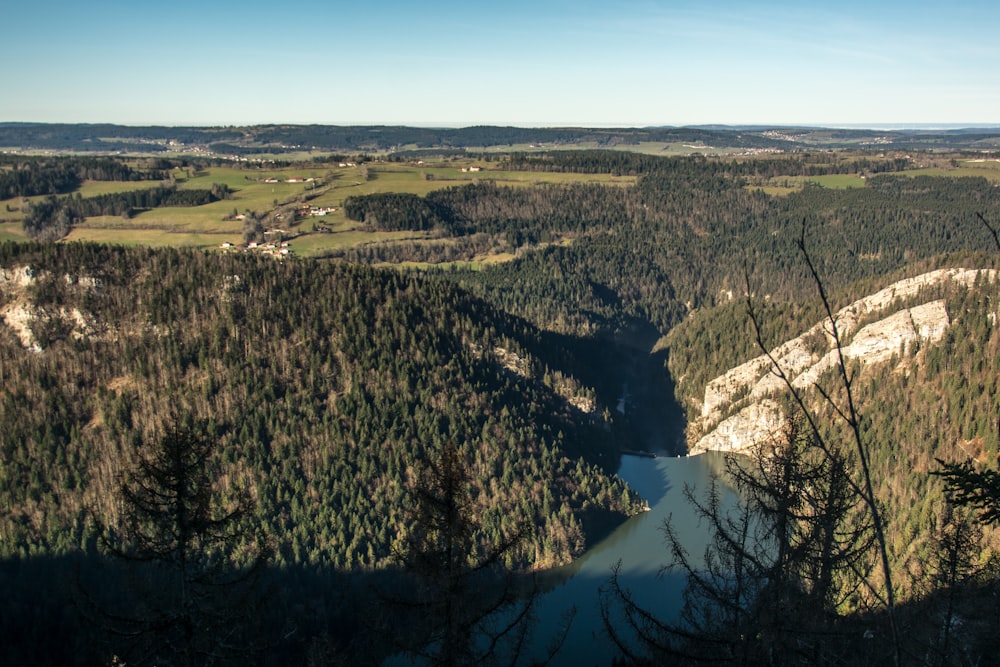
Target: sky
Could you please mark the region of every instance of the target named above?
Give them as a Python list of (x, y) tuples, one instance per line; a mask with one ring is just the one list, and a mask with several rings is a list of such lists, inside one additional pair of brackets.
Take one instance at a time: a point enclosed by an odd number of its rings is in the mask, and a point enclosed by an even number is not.
[(423, 125), (618, 126), (721, 124), (818, 125), (1000, 124), (1000, 1), (844, 0), (832, 3), (737, 0), (550, 0), (487, 2), (340, 0), (286, 3), (273, 0), (63, 1), (3, 0), (0, 61), (0, 122), (71, 122), (174, 125), (327, 124)]

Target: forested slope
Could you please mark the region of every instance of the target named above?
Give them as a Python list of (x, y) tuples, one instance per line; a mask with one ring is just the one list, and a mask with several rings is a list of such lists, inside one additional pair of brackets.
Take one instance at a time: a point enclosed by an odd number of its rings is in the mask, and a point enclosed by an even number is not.
[[(628, 154), (591, 152), (509, 157), (511, 168), (632, 175), (635, 186), (579, 184), (509, 186), (487, 181), (430, 191), (426, 197), (380, 193), (350, 201), (351, 214), (373, 228), (433, 230), (425, 241), (372, 243), (338, 251), (332, 261), (276, 261), (251, 255), (62, 244), (0, 245), (0, 508), (0, 556), (26, 567), (95, 548), (87, 513), (114, 515), (119, 477), (166, 427), (186, 417), (205, 421), (217, 445), (213, 454), (229, 475), (219, 486), (249, 486), (257, 500), (256, 520), (274, 540), (276, 565), (355, 573), (384, 569), (405, 535), (419, 472), (451, 443), (468, 463), (482, 550), (531, 525), (527, 539), (505, 555), (507, 565), (541, 567), (565, 562), (581, 552), (593, 530), (641, 509), (638, 501), (612, 474), (620, 449), (637, 445), (635, 424), (614, 409), (623, 384), (638, 366), (659, 383), (648, 396), (668, 405), (673, 377), (678, 404), (692, 411), (708, 380), (759, 354), (743, 298), (748, 288), (763, 309), (762, 336), (774, 345), (800, 333), (823, 317), (814, 281), (795, 242), (802, 236), (835, 309), (897, 280), (940, 267), (997, 268), (990, 233), (976, 217), (1000, 221), (1000, 190), (984, 178), (910, 177), (911, 160), (819, 154), (755, 160), (668, 159)], [(900, 587), (919, 592), (940, 519), (942, 487), (930, 474), (935, 458), (992, 460), (997, 450), (997, 285), (984, 283), (979, 290), (944, 290), (951, 326), (938, 346), (900, 351), (901, 362), (866, 370), (855, 385), (879, 495), (887, 504), (887, 535), (896, 565), (912, 574)], [(813, 185), (776, 197), (762, 189), (776, 175), (865, 175), (864, 187), (842, 190)], [(483, 251), (513, 253), (513, 260), (472, 270), (416, 271), (369, 267), (365, 263), (469, 260)], [(68, 188), (55, 169), (51, 189)]]
[(184, 252), (136, 250), (71, 244), (2, 247), (2, 307), (7, 325), (0, 328), (3, 387), (0, 415), (4, 463), (1, 472), (3, 555), (59, 554), (78, 548), (87, 540), (83, 510), (113, 505), (117, 472), (126, 468), (143, 442), (181, 416), (207, 420), (218, 443), (216, 454), (257, 490), (260, 521), (277, 541), (277, 562), (323, 564), (344, 568), (384, 566), (400, 533), (414, 468), (453, 442), (470, 461), (484, 526), (498, 534), (523, 520), (538, 528), (516, 559), (517, 564), (539, 566), (566, 561), (585, 546), (584, 526), (608, 513), (624, 517), (638, 507), (620, 483), (610, 478), (617, 449), (597, 411), (592, 392), (571, 379), (571, 368), (545, 365), (544, 348), (535, 329), (440, 281), (363, 268)]
[[(998, 452), (1000, 337), (996, 323), (1000, 286), (987, 270), (972, 282), (946, 281), (897, 298), (883, 310), (875, 309), (851, 323), (845, 318), (837, 322), (846, 347), (855, 328), (871, 323), (881, 327), (888, 316), (922, 304), (940, 305), (944, 317), (932, 340), (912, 340), (886, 359), (880, 354), (847, 359), (853, 394), (861, 416), (863, 441), (869, 449), (872, 474), (880, 501), (885, 504), (887, 538), (900, 592), (908, 597), (928, 591), (928, 565), (934, 558), (938, 533), (950, 509), (942, 480), (933, 474), (945, 462), (972, 460), (990, 470), (995, 466)], [(679, 372), (678, 397), (688, 409), (692, 424), (699, 424), (707, 369), (719, 367), (717, 362), (745, 354), (748, 360), (762, 353), (756, 344), (745, 300), (708, 311), (677, 327), (666, 339), (670, 349), (679, 352), (670, 358), (673, 371)], [(775, 346), (791, 335), (804, 334), (819, 318), (816, 303), (798, 309), (788, 304), (759, 304), (757, 315), (766, 327), (765, 340)], [(779, 360), (835, 442), (840, 442), (846, 434), (840, 419), (811, 388), (814, 381), (842, 402), (843, 392), (834, 373), (828, 371), (801, 384), (791, 354)], [(761, 392), (736, 384), (728, 388), (734, 400), (732, 409), (720, 405), (724, 415), (773, 399), (791, 411), (782, 382), (771, 376), (768, 363), (759, 372), (762, 385), (772, 389)], [(995, 267), (995, 257), (972, 254), (934, 262), (953, 266)], [(981, 566), (990, 561), (997, 542), (990, 541), (966, 555)], [(841, 297), (862, 295), (879, 282), (866, 281), (841, 292)], [(826, 340), (812, 342), (813, 352), (826, 349)], [(697, 429), (688, 438), (698, 439)], [(745, 436), (753, 431), (747, 423)], [(820, 324), (829, 331), (828, 321)]]
[[(878, 277), (944, 254), (986, 248), (993, 240), (976, 218), (976, 212), (995, 217), (1000, 213), (1000, 193), (986, 178), (911, 177), (899, 172), (911, 165), (907, 160), (862, 158), (852, 161), (825, 154), (745, 161), (665, 158), (597, 151), (512, 160), (512, 168), (595, 171), (638, 176), (637, 185), (551, 185), (527, 188), (484, 182), (432, 191), (421, 206), (432, 210), (446, 238), (436, 243), (372, 244), (342, 251), (336, 256), (359, 262), (450, 261), (491, 248), (517, 253), (515, 260), (470, 274), (455, 274), (466, 287), (543, 328), (582, 333), (613, 329), (636, 318), (664, 333), (698, 310), (723, 304), (745, 292), (747, 275), (753, 290), (778, 302), (795, 303), (811, 296), (811, 278), (795, 246), (804, 226), (819, 270), (835, 293), (859, 281)], [(833, 189), (813, 185), (779, 198), (765, 193), (757, 186), (776, 174), (868, 174), (859, 188)], [(352, 201), (359, 210), (377, 208), (379, 199)], [(427, 219), (415, 211), (414, 220)]]

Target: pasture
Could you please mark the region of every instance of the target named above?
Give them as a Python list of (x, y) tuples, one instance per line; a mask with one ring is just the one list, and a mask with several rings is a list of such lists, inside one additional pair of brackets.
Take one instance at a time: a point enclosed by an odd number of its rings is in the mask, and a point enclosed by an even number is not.
[[(131, 217), (104, 216), (90, 218), (75, 226), (68, 239), (133, 245), (219, 247), (224, 243), (242, 243), (244, 222), (235, 216), (249, 214), (268, 219), (266, 227), (281, 230), (290, 241), (293, 253), (302, 256), (323, 256), (339, 249), (363, 244), (425, 239), (430, 235), (413, 232), (370, 232), (345, 217), (342, 204), (350, 196), (392, 192), (425, 196), (432, 191), (482, 181), (517, 187), (528, 187), (541, 184), (597, 183), (627, 187), (636, 183), (636, 177), (593, 174), (505, 171), (492, 161), (453, 158), (404, 163), (376, 162), (360, 165), (305, 163), (284, 167), (237, 164), (200, 169), (175, 168), (170, 179), (181, 189), (210, 189), (215, 184), (226, 184), (233, 192), (231, 199), (195, 207), (158, 208), (139, 212)], [(866, 180), (858, 174), (816, 176), (777, 176), (753, 187), (774, 196), (787, 196), (812, 183), (831, 189), (864, 188)], [(910, 176), (980, 176), (1000, 184), (1000, 161), (980, 159), (938, 161), (927, 167), (901, 172)], [(23, 200), (17, 198), (0, 202), (0, 240), (25, 238), (21, 225)], [(87, 181), (78, 191), (83, 198), (155, 187), (172, 181), (109, 182)], [(652, 154), (711, 153), (711, 147), (648, 143), (616, 148)], [(291, 221), (296, 208), (323, 207), (335, 209), (323, 217), (305, 216)], [(507, 258), (476, 257), (476, 266)], [(541, 150), (546, 147), (524, 146), (524, 150)]]
[(961, 177), (981, 177), (995, 183), (1000, 183), (1000, 160), (972, 159), (958, 161), (956, 166), (945, 167), (941, 166), (929, 167), (907, 171), (903, 174), (910, 176), (940, 176), (956, 178)]
[[(603, 183), (627, 186), (635, 183), (636, 178), (596, 174), (525, 172), (492, 170), (485, 166), (479, 171), (469, 171), (472, 161), (435, 164), (409, 164), (377, 163), (361, 166), (304, 165), (280, 168), (211, 167), (195, 172), (178, 168), (173, 175), (179, 189), (209, 189), (215, 184), (225, 184), (233, 190), (233, 198), (195, 207), (163, 207), (139, 212), (129, 218), (110, 216), (93, 217), (75, 226), (68, 240), (159, 246), (181, 245), (215, 249), (225, 242), (237, 244), (243, 241), (243, 221), (234, 218), (234, 214), (281, 215), (287, 219), (300, 206), (336, 208), (326, 216), (298, 218), (293, 224), (282, 224), (276, 218), (270, 226), (282, 228), (291, 238), (294, 254), (305, 256), (322, 256), (332, 250), (360, 244), (427, 238), (422, 234), (411, 232), (368, 232), (344, 216), (343, 203), (349, 196), (398, 191), (423, 196), (432, 191), (484, 180), (515, 186), (529, 186), (544, 183)], [(155, 187), (161, 182), (87, 182), (80, 191), (83, 197)], [(15, 227), (4, 233), (24, 237), (12, 217), (8, 222)]]
[(5, 241), (23, 241), (27, 239), (24, 233), (20, 222), (2, 222), (0, 225), (0, 242)]
[(763, 186), (748, 186), (752, 189), (759, 189), (772, 196), (785, 196), (800, 191), (809, 183), (815, 184), (825, 188), (834, 189), (864, 188), (866, 182), (865, 177), (855, 174), (833, 174), (831, 175), (809, 176), (779, 176), (771, 178)]

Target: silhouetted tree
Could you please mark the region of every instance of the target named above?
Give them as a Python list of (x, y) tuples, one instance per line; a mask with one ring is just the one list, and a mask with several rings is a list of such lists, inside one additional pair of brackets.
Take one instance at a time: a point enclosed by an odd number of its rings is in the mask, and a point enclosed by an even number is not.
[(963, 645), (961, 641), (956, 641), (956, 629), (962, 625), (962, 617), (967, 611), (959, 608), (963, 595), (973, 588), (981, 568), (978, 562), (983, 536), (981, 526), (974, 521), (969, 513), (948, 503), (945, 507), (934, 537), (929, 567), (929, 585), (931, 592), (938, 592), (938, 602), (936, 612), (930, 616), (937, 626), (937, 633), (932, 637), (928, 637), (940, 664), (962, 664)]
[[(831, 459), (841, 459), (849, 454), (860, 480), (849, 474), (843, 478), (851, 492), (866, 506), (874, 538), (871, 544), (880, 562), (881, 585), (868, 576), (859, 581), (885, 609), (892, 641), (894, 665), (902, 665), (902, 643), (896, 616), (896, 598), (882, 506), (877, 498), (871, 470), (869, 445), (863, 436), (862, 419), (855, 397), (854, 384), (855, 376), (848, 368), (841, 331), (824, 283), (806, 245), (806, 221), (803, 220), (796, 244), (822, 303), (827, 334), (833, 341), (832, 351), (836, 354), (833, 366), (834, 388), (826, 388), (817, 382), (812, 387), (822, 398), (821, 409), (826, 409), (832, 417), (828, 428), (821, 425), (818, 411), (808, 404), (805, 391), (798, 389), (764, 342), (761, 314), (753, 301), (748, 268), (744, 269), (748, 315), (754, 329), (757, 345), (769, 360), (772, 373), (781, 379), (792, 402), (796, 405), (809, 429), (815, 446)], [(843, 443), (837, 442), (828, 435), (832, 432), (843, 434)]]
[(944, 479), (949, 499), (954, 505), (968, 508), (977, 512), (981, 523), (988, 525), (1000, 524), (1000, 472), (986, 468), (979, 469), (972, 459), (957, 463), (948, 463), (938, 459), (941, 469), (932, 473)]
[[(466, 465), (456, 446), (448, 444), (442, 450), (437, 460), (424, 471), (414, 490), (414, 506), (408, 532), (393, 552), (405, 571), (416, 578), (416, 586), (410, 594), (382, 595), (394, 606), (416, 614), (425, 630), (402, 640), (408, 653), (427, 664), (448, 666), (480, 664), (517, 664), (527, 659), (537, 594), (532, 588), (517, 585), (511, 574), (502, 568), (506, 555), (519, 548), (528, 528), (522, 524), (517, 531), (492, 544), (483, 544), (479, 538)], [(561, 647), (571, 619), (567, 618), (562, 633), (550, 646), (549, 659)]]
[(673, 562), (665, 570), (680, 571), (687, 579), (681, 615), (676, 621), (661, 619), (639, 606), (618, 581), (616, 572), (602, 592), (601, 600), (606, 629), (626, 657), (636, 663), (664, 660), (732, 664), (833, 663), (842, 657), (844, 638), (837, 633), (837, 608), (854, 592), (869, 566), (872, 530), (863, 505), (847, 483), (844, 461), (821, 450), (801, 420), (789, 419), (782, 432), (745, 455), (729, 455), (726, 460), (726, 473), (741, 500), (734, 506), (726, 506), (715, 478), (702, 500), (688, 488), (685, 493), (696, 514), (710, 526), (713, 537), (701, 560), (694, 557), (682, 547), (682, 538), (668, 519), (664, 529)]
[(244, 660), (255, 650), (257, 640), (252, 627), (260, 597), (257, 587), (258, 576), (269, 557), (268, 541), (249, 524), (255, 501), (246, 488), (237, 488), (227, 493), (220, 488), (221, 471), (212, 458), (214, 443), (204, 427), (187, 424), (168, 428), (160, 439), (140, 453), (136, 467), (121, 481), (119, 520), (111, 525), (98, 524), (101, 543), (107, 552), (126, 565), (129, 590), (88, 592), (88, 598), (109, 631), (123, 642), (129, 661), (162, 665), (192, 665)]

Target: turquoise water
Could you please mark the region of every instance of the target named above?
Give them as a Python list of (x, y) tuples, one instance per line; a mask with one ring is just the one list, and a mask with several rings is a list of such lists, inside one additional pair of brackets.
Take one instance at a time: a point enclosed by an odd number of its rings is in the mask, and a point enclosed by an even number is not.
[[(608, 583), (614, 567), (620, 563), (619, 580), (624, 588), (629, 589), (636, 601), (659, 618), (670, 619), (680, 611), (684, 577), (662, 572), (669, 556), (662, 527), (669, 516), (689, 555), (700, 557), (709, 541), (707, 527), (699, 522), (684, 494), (685, 486), (692, 488), (697, 498), (701, 497), (713, 475), (720, 476), (724, 465), (724, 455), (711, 452), (700, 456), (683, 458), (623, 456), (618, 474), (650, 504), (650, 510), (627, 521), (569, 566), (542, 576), (548, 587), (537, 601), (529, 653), (536, 659), (545, 658), (552, 640), (561, 636), (567, 611), (576, 609), (568, 635), (549, 665), (578, 667), (609, 665), (618, 653), (605, 630), (600, 611), (600, 589)], [(418, 664), (398, 653), (383, 664), (389, 666)], [(720, 485), (723, 504), (735, 501), (735, 494), (727, 487)], [(501, 618), (497, 625), (501, 627), (511, 620)]]
[[(701, 556), (709, 540), (707, 527), (698, 521), (684, 495), (685, 485), (694, 489), (697, 497), (701, 496), (713, 473), (718, 474), (723, 466), (723, 456), (715, 452), (694, 457), (653, 459), (631, 456), (623, 456), (619, 475), (650, 503), (650, 511), (629, 520), (560, 573), (568, 578), (540, 599), (535, 641), (543, 648), (556, 633), (564, 612), (574, 607), (576, 611), (567, 639), (553, 662), (558, 665), (608, 665), (616, 653), (600, 617), (599, 589), (607, 583), (616, 564), (620, 563), (619, 582), (631, 591), (635, 600), (661, 618), (671, 618), (679, 612), (684, 581), (683, 576), (661, 572), (668, 562), (669, 556), (662, 527), (669, 516), (690, 555)], [(725, 489), (724, 503), (735, 499), (730, 490)]]

